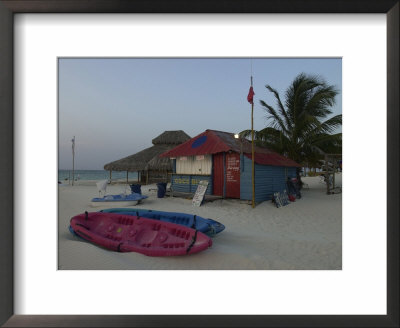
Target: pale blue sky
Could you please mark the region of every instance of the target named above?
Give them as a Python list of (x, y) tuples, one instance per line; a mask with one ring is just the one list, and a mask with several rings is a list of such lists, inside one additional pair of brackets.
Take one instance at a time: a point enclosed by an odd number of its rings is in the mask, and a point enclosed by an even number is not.
[(328, 83), (336, 86), (340, 93), (337, 97), (337, 103), (333, 109), (334, 115), (342, 113), (342, 72), (341, 59), (283, 59), (261, 58), (253, 59), (245, 58), (211, 59), (142, 59), (138, 58), (114, 59), (59, 59), (59, 169), (72, 169), (71, 138), (76, 136), (75, 169), (103, 169), (104, 164), (135, 153), (152, 145), (151, 140), (166, 130), (182, 130), (193, 137), (207, 129), (212, 129), (236, 133), (251, 127), (251, 106), (247, 101), (252, 66), (255, 96), (254, 117), (254, 126), (256, 130), (261, 129), (267, 124), (265, 112), (259, 102), (260, 98), (271, 105), (276, 105), (272, 95), (264, 86), (268, 84), (277, 89), (283, 100), (285, 90), (299, 73), (318, 75)]

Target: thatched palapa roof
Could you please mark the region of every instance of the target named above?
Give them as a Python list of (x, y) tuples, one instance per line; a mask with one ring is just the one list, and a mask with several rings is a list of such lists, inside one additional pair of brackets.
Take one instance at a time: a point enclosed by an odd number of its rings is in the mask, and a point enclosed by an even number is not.
[(166, 145), (164, 144), (171, 145), (178, 145), (190, 139), (191, 137), (181, 130), (176, 130), (178, 131), (166, 131), (161, 134), (157, 137), (152, 140), (153, 145), (162, 145), (160, 144)]
[(160, 158), (159, 155), (165, 152), (190, 139), (190, 136), (181, 130), (176, 131), (165, 131), (157, 137), (152, 140), (153, 146), (145, 149), (137, 153), (104, 165), (104, 170), (121, 171), (133, 171), (156, 170), (165, 171), (172, 170), (171, 160), (168, 158)]

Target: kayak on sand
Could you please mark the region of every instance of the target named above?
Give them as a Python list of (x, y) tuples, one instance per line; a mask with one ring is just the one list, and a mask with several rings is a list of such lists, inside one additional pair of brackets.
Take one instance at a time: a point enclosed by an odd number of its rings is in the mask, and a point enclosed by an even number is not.
[(70, 224), (72, 231), (80, 237), (92, 243), (114, 251), (123, 252), (137, 252), (149, 256), (171, 256), (193, 254), (204, 250), (212, 246), (212, 239), (199, 231), (173, 223), (150, 219), (146, 219), (135, 216), (116, 213), (90, 212), (92, 213), (85, 212), (72, 218)]
[(142, 217), (178, 224), (198, 230), (210, 236), (214, 236), (215, 234), (219, 233), (225, 229), (225, 226), (219, 222), (211, 219), (201, 217), (196, 215), (176, 212), (156, 211), (157, 210), (141, 209), (119, 208), (110, 208), (101, 210), (101, 212), (110, 213), (117, 213)]

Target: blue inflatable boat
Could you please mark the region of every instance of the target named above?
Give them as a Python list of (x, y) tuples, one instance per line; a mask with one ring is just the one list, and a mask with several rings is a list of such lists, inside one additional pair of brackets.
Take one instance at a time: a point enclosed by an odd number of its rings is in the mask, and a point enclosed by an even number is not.
[(211, 219), (198, 216), (190, 214), (175, 212), (170, 212), (142, 209), (114, 208), (106, 209), (100, 211), (102, 212), (115, 213), (119, 213), (127, 215), (131, 215), (174, 223), (193, 228), (210, 236), (212, 236), (224, 230), (225, 226), (219, 222)]
[(142, 200), (148, 198), (148, 196), (143, 195), (136, 193), (125, 195), (126, 194), (117, 195), (107, 195), (103, 197), (99, 198), (93, 198), (91, 201), (91, 205), (95, 207), (99, 206), (103, 206), (106, 204), (113, 204), (113, 206), (132, 206), (137, 204)]

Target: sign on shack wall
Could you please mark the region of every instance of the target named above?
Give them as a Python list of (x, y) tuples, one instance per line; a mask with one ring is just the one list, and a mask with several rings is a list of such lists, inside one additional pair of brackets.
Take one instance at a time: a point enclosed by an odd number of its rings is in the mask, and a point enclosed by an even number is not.
[(195, 206), (200, 206), (204, 198), (205, 193), (207, 189), (208, 185), (209, 182), (205, 180), (200, 180), (199, 183), (192, 201), (192, 204)]

